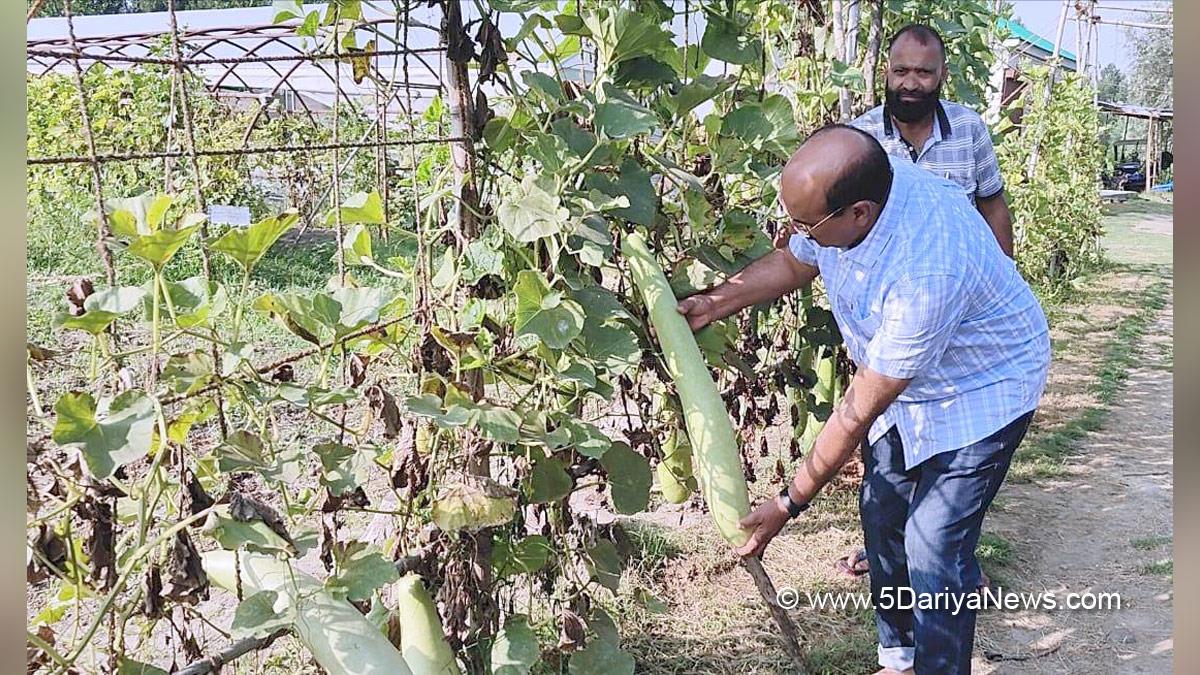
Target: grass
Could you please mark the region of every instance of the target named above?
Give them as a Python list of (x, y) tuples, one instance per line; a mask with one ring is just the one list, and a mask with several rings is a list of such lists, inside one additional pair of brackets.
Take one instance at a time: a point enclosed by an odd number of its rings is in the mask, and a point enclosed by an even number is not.
[(1173, 560), (1166, 559), (1150, 563), (1142, 567), (1143, 574), (1159, 576), (1173, 576)]
[(1133, 548), (1144, 551), (1148, 551), (1172, 543), (1172, 538), (1168, 536), (1155, 535), (1157, 536), (1150, 536), (1133, 539), (1130, 543)]
[(1009, 570), (1014, 561), (1014, 548), (1012, 543), (1000, 535), (985, 532), (981, 535), (976, 548), (976, 556), (984, 572), (990, 580), (993, 586), (1009, 586)]

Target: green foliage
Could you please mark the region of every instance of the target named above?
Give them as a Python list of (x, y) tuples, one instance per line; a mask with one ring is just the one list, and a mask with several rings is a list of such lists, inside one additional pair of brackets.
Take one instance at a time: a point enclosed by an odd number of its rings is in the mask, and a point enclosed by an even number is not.
[[(1008, 132), (997, 149), (1011, 210), (1014, 216), (1014, 236), (1019, 268), (1025, 278), (1045, 292), (1051, 293), (1101, 261), (1101, 251), (1099, 246), (1101, 209), (1098, 190), (1104, 151), (1099, 143), (1098, 113), (1091, 104), (1092, 92), (1084, 81), (1070, 73), (1055, 83), (1048, 100), (1042, 99), (1049, 70), (1044, 67), (1029, 71), (1030, 84), (1011, 106), (1023, 108), (1024, 133)], [(1037, 164), (1031, 177), (1025, 174), (1035, 142), (1038, 148)], [(1001, 133), (1009, 131), (1011, 124), (1006, 114), (1000, 126)]]

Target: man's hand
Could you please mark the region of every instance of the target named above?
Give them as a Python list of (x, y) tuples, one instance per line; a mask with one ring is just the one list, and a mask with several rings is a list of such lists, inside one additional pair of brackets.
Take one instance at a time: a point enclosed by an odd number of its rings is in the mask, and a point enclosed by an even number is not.
[(781, 497), (775, 497), (761, 504), (748, 515), (739, 521), (740, 527), (744, 530), (750, 530), (752, 533), (747, 543), (740, 547), (735, 547), (735, 551), (739, 556), (746, 557), (760, 556), (767, 545), (782, 529), (789, 520), (789, 514), (786, 507), (781, 502)]
[(697, 331), (716, 320), (723, 318), (717, 314), (717, 300), (708, 294), (700, 293), (688, 297), (679, 302), (677, 306), (677, 311), (685, 316), (691, 329)]

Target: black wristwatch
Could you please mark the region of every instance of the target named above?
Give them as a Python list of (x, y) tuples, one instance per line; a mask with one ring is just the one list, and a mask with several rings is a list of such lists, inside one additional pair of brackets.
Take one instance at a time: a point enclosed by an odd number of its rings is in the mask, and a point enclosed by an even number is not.
[(799, 514), (808, 509), (810, 505), (808, 502), (801, 504), (796, 503), (790, 496), (789, 486), (784, 486), (779, 495), (783, 498), (790, 518), (796, 518)]

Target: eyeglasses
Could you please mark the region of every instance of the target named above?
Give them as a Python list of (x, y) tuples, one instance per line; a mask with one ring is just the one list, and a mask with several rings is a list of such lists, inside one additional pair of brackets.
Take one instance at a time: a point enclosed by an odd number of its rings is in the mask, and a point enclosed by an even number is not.
[(807, 237), (811, 237), (812, 232), (814, 231), (830, 219), (836, 216), (846, 208), (843, 206), (831, 212), (815, 224), (810, 225), (794, 218), (790, 219), (792, 223), (800, 233)]

